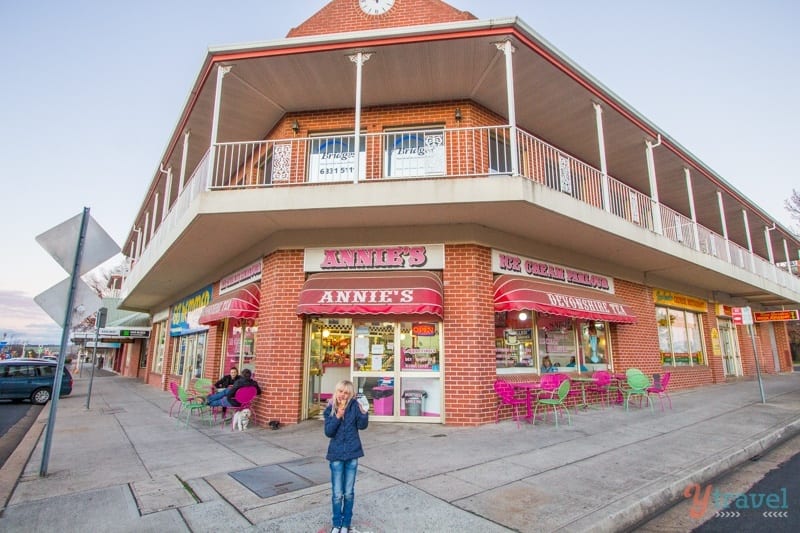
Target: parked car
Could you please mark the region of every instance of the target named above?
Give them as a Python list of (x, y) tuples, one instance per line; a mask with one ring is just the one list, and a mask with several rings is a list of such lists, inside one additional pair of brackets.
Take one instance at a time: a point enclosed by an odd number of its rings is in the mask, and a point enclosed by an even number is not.
[[(14, 401), (20, 401), (28, 399), (35, 404), (44, 404), (48, 402), (52, 395), (54, 379), (58, 362), (41, 359), (8, 359), (0, 362), (0, 399), (10, 399)], [(60, 391), (60, 396), (65, 396), (71, 394), (73, 385), (73, 379), (68, 369), (64, 367)]]

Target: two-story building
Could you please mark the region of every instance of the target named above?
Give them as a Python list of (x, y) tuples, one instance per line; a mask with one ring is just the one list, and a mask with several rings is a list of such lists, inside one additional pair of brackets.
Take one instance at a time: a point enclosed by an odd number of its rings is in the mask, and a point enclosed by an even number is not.
[(757, 322), (753, 344), (746, 327), (734, 325), (733, 308), (746, 306), (756, 311), (795, 309), (800, 301), (799, 239), (647, 119), (516, 18), (482, 20), (438, 0), (334, 0), (278, 41), (210, 48), (123, 248), (132, 265), (124, 283), (122, 307), (152, 316), (146, 381), (165, 390), (171, 380), (188, 387), (198, 377), (218, 378), (231, 366), (251, 368), (266, 392), (254, 404), (259, 424), (275, 418), (287, 424), (316, 416), (338, 380), (351, 378), (370, 400), (374, 419), (470, 425), (494, 421), (496, 397), (491, 385), (499, 377), (527, 380), (547, 363), (560, 372), (587, 373), (636, 367), (649, 374), (671, 372), (671, 388), (701, 386), (755, 373), (756, 355), (762, 372), (790, 371), (789, 339), (784, 321)]

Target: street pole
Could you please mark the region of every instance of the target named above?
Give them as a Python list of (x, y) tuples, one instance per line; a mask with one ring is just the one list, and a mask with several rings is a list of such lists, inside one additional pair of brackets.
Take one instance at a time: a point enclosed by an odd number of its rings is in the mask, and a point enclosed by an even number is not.
[(103, 307), (98, 310), (95, 321), (95, 330), (93, 351), (92, 360), (90, 381), (89, 383), (86, 404), (85, 409), (89, 411), (92, 391), (93, 380), (96, 362), (96, 355), (98, 339), (99, 329), (105, 326), (107, 312), (107, 308)]
[(758, 357), (755, 339), (753, 324), (751, 323), (748, 327), (752, 343), (755, 362), (757, 377), (760, 393), (761, 399), (761, 403), (766, 403), (764, 390)]

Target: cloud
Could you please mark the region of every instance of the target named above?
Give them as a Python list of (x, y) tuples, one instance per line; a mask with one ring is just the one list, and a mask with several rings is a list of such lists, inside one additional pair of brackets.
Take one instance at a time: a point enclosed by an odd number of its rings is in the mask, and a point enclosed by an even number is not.
[(5, 334), (8, 341), (16, 340), (25, 341), (30, 344), (60, 344), (62, 330), (34, 301), (32, 297), (21, 291), (13, 290), (0, 290), (0, 335)]

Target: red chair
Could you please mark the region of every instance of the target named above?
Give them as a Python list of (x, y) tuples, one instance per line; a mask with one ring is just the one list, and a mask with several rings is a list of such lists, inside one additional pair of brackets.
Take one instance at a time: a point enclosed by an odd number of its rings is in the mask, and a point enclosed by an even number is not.
[(668, 400), (669, 408), (672, 409), (671, 403), (671, 399), (668, 394), (666, 389), (667, 389), (670, 379), (670, 372), (665, 372), (662, 376), (659, 383), (655, 383), (651, 386), (647, 388), (647, 392), (648, 396), (651, 394), (655, 394), (659, 397), (661, 404), (661, 408), (663, 412), (664, 410), (663, 399), (665, 396)]
[(519, 406), (527, 403), (525, 398), (517, 398), (515, 395), (515, 391), (513, 385), (503, 380), (496, 380), (494, 383), (494, 388), (498, 398), (498, 402), (496, 410), (496, 423), (499, 423), (499, 410), (504, 406), (510, 406), (512, 409), (512, 419), (516, 421), (518, 430), (520, 426), (519, 421)]
[[(251, 409), (251, 421), (255, 423), (255, 414), (252, 409), (252, 403), (257, 395), (257, 387), (249, 386), (247, 387), (243, 387), (237, 390), (234, 396), (234, 398), (239, 405), (235, 406), (227, 407), (227, 410), (233, 413), (246, 409)], [(223, 416), (222, 423), (224, 427), (225, 420)], [(230, 429), (234, 429), (232, 424)]]

